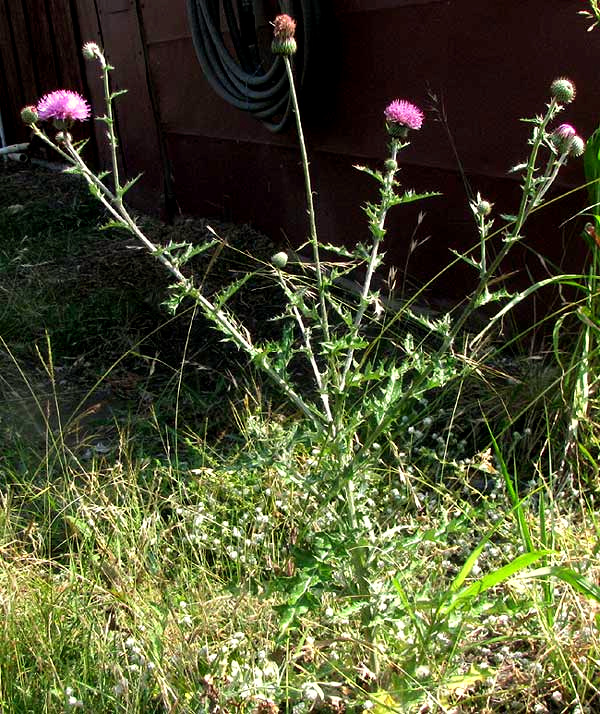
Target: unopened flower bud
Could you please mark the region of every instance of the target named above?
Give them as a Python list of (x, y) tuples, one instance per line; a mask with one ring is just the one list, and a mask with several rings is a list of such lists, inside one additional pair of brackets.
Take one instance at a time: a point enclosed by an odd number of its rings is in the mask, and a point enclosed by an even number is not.
[(88, 42), (83, 45), (82, 53), (85, 59), (91, 61), (99, 57), (101, 53), (99, 46), (93, 42)]
[(23, 122), (30, 125), (38, 122), (39, 116), (35, 106), (31, 105), (24, 107), (21, 111), (21, 118)]
[(493, 204), (484, 199), (480, 199), (477, 204), (475, 209), (477, 214), (482, 217), (486, 217), (490, 214), (492, 210)]
[(560, 153), (568, 154), (574, 156), (580, 156), (583, 152), (585, 148), (585, 144), (581, 138), (576, 134), (576, 130), (569, 124), (564, 123), (555, 129), (550, 138), (552, 142)]
[(566, 141), (570, 141), (576, 134), (576, 130), (569, 124), (564, 123), (555, 129), (552, 135), (553, 142), (558, 144), (562, 143)]
[(585, 143), (583, 139), (577, 135), (572, 138), (569, 150), (570, 155), (574, 157), (578, 157), (584, 154), (585, 148)]
[(281, 251), (271, 256), (271, 262), (274, 267), (278, 269), (282, 269), (286, 266), (288, 259), (287, 252)]
[(297, 44), (294, 35), (295, 35), (296, 23), (293, 18), (286, 14), (281, 14), (276, 17), (273, 23), (273, 39), (271, 49), (273, 53), (288, 56), (293, 55), (297, 49)]
[(397, 161), (391, 158), (390, 158), (385, 161), (384, 166), (386, 172), (391, 173), (397, 171), (398, 167)]
[(597, 235), (595, 227), (592, 223), (589, 222), (585, 224), (584, 228), (584, 232), (598, 243), (599, 239)]
[(574, 100), (576, 92), (575, 87), (572, 81), (566, 78), (557, 78), (552, 82), (550, 90), (552, 96), (559, 102), (565, 104), (571, 103)]

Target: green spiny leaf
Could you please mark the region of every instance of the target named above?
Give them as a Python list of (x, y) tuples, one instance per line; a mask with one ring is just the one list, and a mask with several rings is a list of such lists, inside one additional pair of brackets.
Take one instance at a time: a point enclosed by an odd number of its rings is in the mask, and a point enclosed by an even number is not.
[(126, 94), (129, 91), (126, 89), (120, 89), (122, 90), (117, 90), (112, 92), (109, 97), (109, 101), (111, 102), (115, 99), (122, 95)]
[(127, 192), (139, 181), (143, 174), (139, 174), (139, 175), (132, 179), (128, 181), (122, 186), (117, 190), (117, 195), (122, 198), (125, 194)]

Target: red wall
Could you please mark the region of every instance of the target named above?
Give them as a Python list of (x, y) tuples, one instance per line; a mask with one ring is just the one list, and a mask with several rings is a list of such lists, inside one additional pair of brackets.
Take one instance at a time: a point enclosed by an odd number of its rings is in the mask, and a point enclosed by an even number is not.
[[(518, 178), (504, 178), (508, 169), (526, 157), (529, 127), (518, 118), (543, 112), (552, 79), (567, 75), (578, 85), (578, 98), (563, 116), (586, 137), (600, 120), (597, 68), (600, 64), (600, 31), (588, 35), (586, 21), (576, 14), (583, 4), (577, 0), (420, 0), (328, 0), (332, 16), (318, 85), (305, 98), (305, 130), (311, 159), (320, 234), (324, 241), (349, 243), (368, 234), (360, 205), (377, 197), (372, 182), (351, 167), (358, 162), (377, 166), (385, 156), (386, 144), (382, 113), (390, 99), (408, 98), (428, 110), (430, 90), (442, 99), (456, 150), (474, 191), (480, 191), (502, 211), (513, 212), (518, 198)], [(155, 0), (78, 0), (83, 39), (101, 39), (116, 69), (117, 84), (131, 90), (120, 102), (119, 120), (127, 171), (146, 173), (135, 199), (145, 209), (161, 210), (169, 195), (180, 212), (250, 223), (273, 237), (300, 242), (307, 232), (301, 169), (292, 126), (282, 134), (271, 134), (254, 118), (229, 106), (214, 93), (201, 72), (194, 53), (183, 0), (166, 3)], [(418, 236), (431, 238), (410, 258), (411, 272), (421, 281), (429, 279), (448, 261), (449, 249), (468, 245), (475, 236), (461, 177), (446, 131), (433, 112), (427, 111), (426, 121), (401, 158), (403, 185), (421, 190), (442, 190), (445, 196), (416, 205), (414, 209), (398, 207), (390, 218), (387, 246), (392, 261), (404, 266), (419, 209), (427, 212)], [(559, 258), (578, 253), (579, 237), (557, 226), (585, 204), (582, 193), (548, 210), (545, 218), (530, 227), (527, 241)], [(445, 282), (444, 291), (461, 295), (470, 276), (460, 270)], [(563, 187), (582, 183), (581, 162), (575, 162), (563, 176)], [(525, 274), (523, 260), (534, 269), (539, 261), (522, 253), (507, 267)], [(96, 79), (87, 70), (90, 87)]]

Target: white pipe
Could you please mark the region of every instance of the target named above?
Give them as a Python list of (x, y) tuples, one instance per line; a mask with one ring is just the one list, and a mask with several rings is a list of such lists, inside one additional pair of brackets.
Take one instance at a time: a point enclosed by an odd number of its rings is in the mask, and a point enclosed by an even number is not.
[(4, 157), (17, 162), (22, 163), (26, 163), (30, 160), (28, 154), (24, 153), (11, 153), (3, 155)]
[(10, 154), (17, 153), (25, 151), (29, 148), (29, 143), (28, 142), (24, 143), (20, 143), (7, 146), (3, 144), (3, 145), (0, 149), (0, 155)]

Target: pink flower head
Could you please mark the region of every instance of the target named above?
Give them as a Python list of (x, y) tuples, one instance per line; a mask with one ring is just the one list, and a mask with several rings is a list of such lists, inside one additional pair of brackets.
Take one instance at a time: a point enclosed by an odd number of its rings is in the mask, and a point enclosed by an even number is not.
[(296, 26), (295, 20), (287, 14), (280, 14), (275, 19), (273, 23), (274, 33), (275, 38), (281, 41), (290, 39), (294, 37)]
[(551, 135), (550, 138), (555, 147), (562, 153), (569, 154), (573, 156), (580, 156), (585, 151), (585, 143), (577, 134), (575, 129), (569, 124), (564, 123), (558, 126)]
[(397, 129), (402, 129), (400, 135), (406, 135), (406, 130), (409, 129), (417, 130), (421, 128), (424, 117), (423, 112), (415, 105), (405, 100), (393, 100), (384, 111), (384, 115), (387, 122), (390, 133)]
[(554, 132), (554, 135), (562, 140), (569, 140), (573, 138), (576, 134), (576, 130), (570, 124), (564, 123), (557, 127)]
[(90, 107), (84, 98), (76, 92), (68, 90), (57, 90), (43, 96), (39, 101), (36, 107), (40, 120), (48, 120), (52, 119), (62, 122), (71, 122), (75, 120), (83, 121), (90, 117)]
[(295, 53), (297, 48), (297, 44), (294, 36), (296, 28), (296, 23), (294, 19), (285, 13), (277, 16), (273, 22), (273, 39), (271, 47), (272, 52), (277, 55), (281, 55), (289, 57)]

